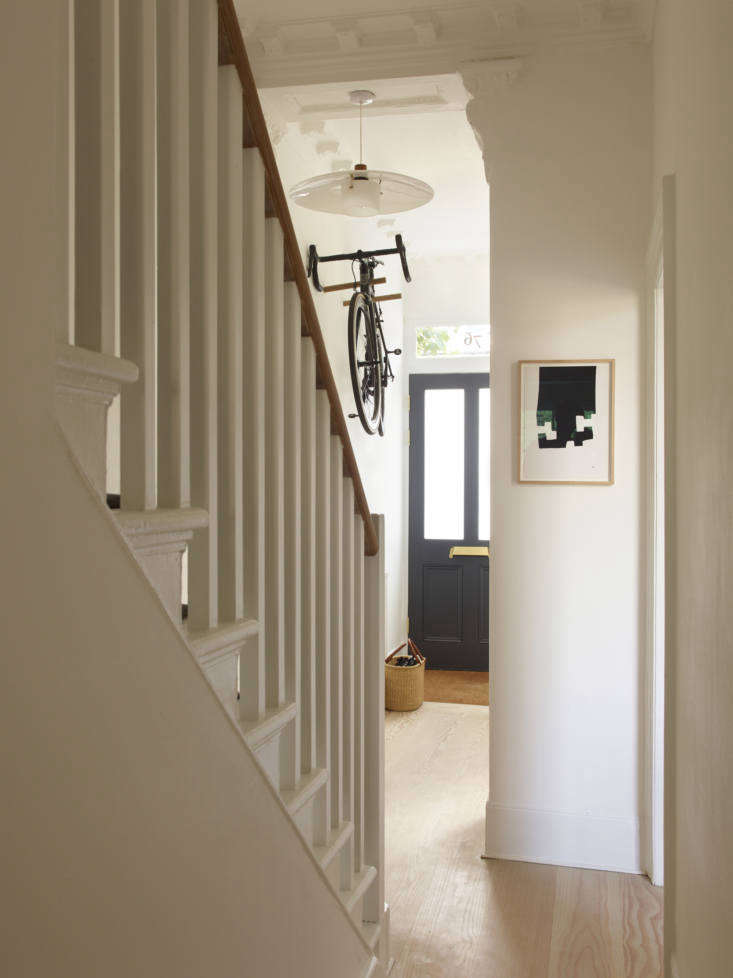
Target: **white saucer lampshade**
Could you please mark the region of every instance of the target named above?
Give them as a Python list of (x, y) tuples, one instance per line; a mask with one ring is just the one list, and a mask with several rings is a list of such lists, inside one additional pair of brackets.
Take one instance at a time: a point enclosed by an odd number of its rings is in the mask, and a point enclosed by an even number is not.
[(433, 190), (427, 183), (405, 175), (386, 171), (370, 170), (359, 163), (354, 169), (318, 175), (298, 183), (290, 191), (290, 197), (296, 204), (312, 210), (355, 217), (369, 217), (406, 211), (419, 207), (429, 202), (434, 196)]

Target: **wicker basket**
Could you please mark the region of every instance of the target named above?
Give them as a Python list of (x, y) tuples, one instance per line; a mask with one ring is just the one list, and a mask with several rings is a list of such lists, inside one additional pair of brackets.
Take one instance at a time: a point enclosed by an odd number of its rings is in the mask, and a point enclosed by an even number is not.
[(395, 656), (405, 647), (405, 643), (389, 655), (385, 663), (385, 706), (387, 710), (404, 712), (417, 710), (422, 704), (424, 699), (424, 685), (425, 659), (412, 640), (408, 639), (409, 649), (418, 661), (418, 666), (398, 666), (390, 664), (390, 660)]

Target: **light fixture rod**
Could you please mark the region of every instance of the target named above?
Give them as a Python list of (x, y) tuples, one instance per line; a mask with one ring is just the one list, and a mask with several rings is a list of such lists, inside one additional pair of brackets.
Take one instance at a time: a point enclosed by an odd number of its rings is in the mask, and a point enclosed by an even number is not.
[(363, 163), (363, 107), (372, 103), (375, 98), (374, 92), (366, 89), (352, 90), (349, 94), (350, 102), (359, 106), (359, 147), (360, 167)]

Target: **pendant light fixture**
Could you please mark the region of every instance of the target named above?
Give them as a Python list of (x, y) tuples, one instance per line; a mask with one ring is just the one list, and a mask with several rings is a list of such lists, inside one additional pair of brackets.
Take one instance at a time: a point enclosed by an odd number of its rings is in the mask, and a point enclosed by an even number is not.
[(360, 162), (351, 169), (318, 175), (296, 184), (290, 191), (290, 197), (296, 204), (312, 210), (354, 217), (367, 217), (396, 213), (413, 209), (428, 203), (434, 196), (432, 188), (425, 182), (402, 174), (379, 170), (370, 170), (363, 161), (363, 107), (372, 103), (375, 97), (373, 91), (363, 90), (350, 91), (350, 101), (359, 107), (360, 147)]

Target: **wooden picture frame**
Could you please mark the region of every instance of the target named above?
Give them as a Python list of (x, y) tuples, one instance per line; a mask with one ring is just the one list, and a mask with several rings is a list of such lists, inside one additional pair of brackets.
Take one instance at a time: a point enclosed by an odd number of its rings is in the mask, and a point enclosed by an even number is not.
[(518, 362), (519, 379), (518, 456), (517, 475), (520, 485), (541, 485), (609, 486), (614, 484), (615, 358), (611, 358), (592, 359), (524, 360)]

